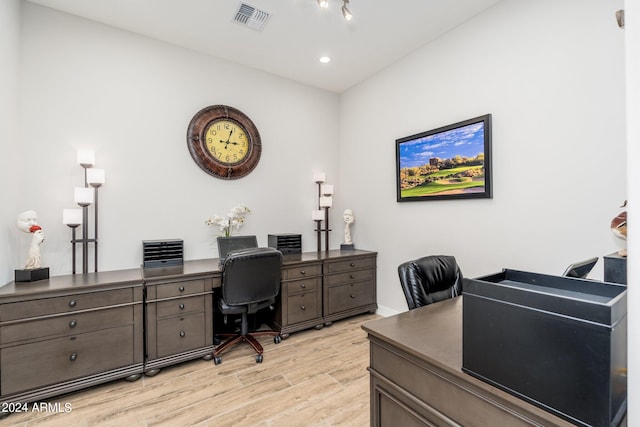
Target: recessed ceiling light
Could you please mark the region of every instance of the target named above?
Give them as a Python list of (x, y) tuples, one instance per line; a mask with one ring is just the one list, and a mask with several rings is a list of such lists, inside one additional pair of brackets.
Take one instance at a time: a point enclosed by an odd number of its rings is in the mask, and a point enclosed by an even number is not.
[(319, 58), (319, 61), (324, 64), (329, 63), (331, 60), (331, 58), (327, 56), (323, 56)]

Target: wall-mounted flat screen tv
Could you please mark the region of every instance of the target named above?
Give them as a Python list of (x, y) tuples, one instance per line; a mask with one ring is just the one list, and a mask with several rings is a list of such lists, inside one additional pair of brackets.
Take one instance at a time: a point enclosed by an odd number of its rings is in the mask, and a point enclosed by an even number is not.
[(491, 113), (403, 138), (396, 139), (396, 166), (397, 202), (483, 198), (492, 198), (491, 138)]

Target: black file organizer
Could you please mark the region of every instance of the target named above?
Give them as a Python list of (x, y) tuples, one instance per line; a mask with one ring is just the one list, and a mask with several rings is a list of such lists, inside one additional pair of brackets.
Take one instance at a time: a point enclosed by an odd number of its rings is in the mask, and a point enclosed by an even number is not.
[(626, 287), (610, 283), (509, 270), (504, 270), (500, 273), (474, 279), (465, 279), (463, 286), (463, 371), (502, 389), (580, 426), (617, 426), (626, 413), (627, 379), (627, 300)]

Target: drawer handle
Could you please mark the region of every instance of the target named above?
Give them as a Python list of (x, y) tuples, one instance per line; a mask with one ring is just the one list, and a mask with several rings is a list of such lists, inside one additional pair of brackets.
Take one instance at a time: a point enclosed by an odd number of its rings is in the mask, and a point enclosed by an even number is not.
[(77, 325), (77, 321), (75, 320), (73, 320), (69, 322), (69, 327), (71, 328), (75, 328)]
[(304, 311), (305, 309), (306, 311), (306, 307), (304, 305), (300, 305), (300, 309)]
[(306, 284), (302, 283), (301, 282), (300, 287), (304, 289), (305, 287), (306, 289)]
[(183, 310), (185, 309), (185, 305), (182, 303), (180, 304), (179, 305), (179, 309)]
[(305, 275), (306, 273), (306, 271), (305, 270), (301, 270), (300, 273), (301, 275)]
[(348, 276), (352, 279), (356, 278), (355, 277), (355, 275), (351, 274)]
[(69, 301), (68, 305), (70, 306), (68, 307), (75, 307), (77, 303), (76, 300), (73, 300)]
[(179, 337), (185, 337), (186, 335), (187, 334), (183, 331), (180, 331), (179, 335), (181, 336)]
[(355, 263), (351, 262), (350, 265), (351, 267), (355, 267)]
[(354, 299), (357, 297), (353, 294), (350, 294), (350, 298)]
[(73, 353), (69, 356), (69, 360), (73, 362), (73, 361), (77, 360), (78, 355), (77, 353)]
[(184, 292), (185, 291), (185, 287), (184, 286), (180, 286), (179, 289), (180, 292)]

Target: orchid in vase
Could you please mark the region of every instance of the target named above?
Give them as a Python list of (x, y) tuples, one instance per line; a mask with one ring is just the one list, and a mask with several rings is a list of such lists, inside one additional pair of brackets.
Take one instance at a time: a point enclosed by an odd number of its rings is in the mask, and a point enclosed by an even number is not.
[(206, 225), (217, 226), (222, 236), (227, 237), (231, 236), (233, 229), (238, 230), (244, 223), (246, 215), (251, 212), (249, 208), (243, 205), (239, 205), (232, 208), (226, 216), (222, 216), (215, 214), (212, 219), (211, 217), (205, 221)]

